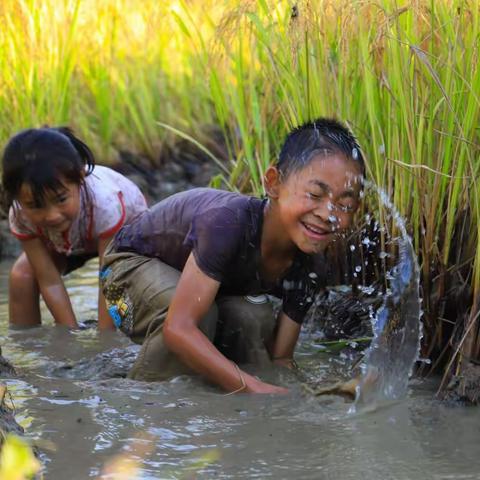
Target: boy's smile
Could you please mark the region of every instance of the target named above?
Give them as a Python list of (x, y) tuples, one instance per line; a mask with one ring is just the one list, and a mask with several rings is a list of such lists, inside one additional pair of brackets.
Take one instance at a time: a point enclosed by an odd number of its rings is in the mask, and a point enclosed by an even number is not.
[[(299, 170), (291, 172), (286, 179), (281, 180), (276, 169), (276, 178), (271, 172), (267, 173), (267, 183), (272, 199), (276, 203), (277, 215), (279, 223), (277, 241), (281, 239), (286, 248), (288, 244), (298, 248), (305, 253), (310, 254), (322, 252), (335, 236), (345, 229), (350, 225), (353, 215), (358, 207), (361, 184), (361, 170), (358, 163), (339, 154), (324, 156), (317, 155), (304, 167)], [(268, 177), (269, 173), (272, 178), (269, 183)]]

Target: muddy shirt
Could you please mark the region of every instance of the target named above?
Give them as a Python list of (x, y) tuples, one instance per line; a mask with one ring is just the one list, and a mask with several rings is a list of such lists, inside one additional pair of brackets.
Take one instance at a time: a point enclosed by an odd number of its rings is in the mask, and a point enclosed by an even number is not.
[(99, 239), (111, 237), (115, 233), (126, 223), (132, 220), (139, 214), (148, 208), (145, 199), (137, 186), (131, 181), (122, 175), (107, 167), (97, 165), (91, 174), (85, 177), (85, 185), (80, 188), (80, 214), (73, 221), (68, 231), (61, 232), (37, 227), (25, 216), (19, 203), (15, 202), (10, 209), (9, 218), (11, 232), (20, 240), (27, 240), (35, 238), (41, 238), (51, 250), (67, 255), (82, 255), (86, 253), (97, 253)]
[(225, 191), (205, 188), (200, 188), (176, 194), (153, 206), (130, 224), (123, 227), (115, 236), (114, 247), (117, 251), (132, 251), (145, 256), (157, 258), (182, 272), (189, 255), (193, 253), (199, 268), (208, 276), (221, 283), (219, 292), (228, 295), (251, 295), (268, 293), (283, 299), (283, 311), (294, 321), (302, 323), (305, 315), (321, 285), (318, 276), (313, 270), (313, 260), (299, 251), (292, 265), (283, 278), (274, 284), (265, 282), (259, 273), (261, 264), (260, 250), (265, 200)]

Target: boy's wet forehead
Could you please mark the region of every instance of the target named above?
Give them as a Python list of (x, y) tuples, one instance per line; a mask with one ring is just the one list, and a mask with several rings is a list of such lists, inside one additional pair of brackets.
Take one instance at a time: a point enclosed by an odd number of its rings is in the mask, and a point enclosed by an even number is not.
[(363, 178), (360, 165), (356, 162), (341, 155), (335, 155), (331, 156), (318, 156), (313, 158), (309, 163), (299, 170), (291, 174), (291, 184), (296, 184), (297, 187), (306, 184), (324, 189), (336, 195), (349, 194), (347, 195), (358, 194), (362, 184)]

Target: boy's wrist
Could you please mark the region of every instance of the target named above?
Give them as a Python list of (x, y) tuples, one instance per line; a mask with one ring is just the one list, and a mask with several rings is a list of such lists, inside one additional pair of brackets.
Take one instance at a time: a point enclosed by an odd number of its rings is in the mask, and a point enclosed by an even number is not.
[(276, 365), (287, 368), (293, 370), (298, 368), (298, 366), (295, 361), (293, 357), (278, 357), (272, 359), (272, 362)]

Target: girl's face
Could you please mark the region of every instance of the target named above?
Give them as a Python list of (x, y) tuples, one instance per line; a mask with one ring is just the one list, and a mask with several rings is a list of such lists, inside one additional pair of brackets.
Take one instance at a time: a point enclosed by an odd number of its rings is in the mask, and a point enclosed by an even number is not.
[(279, 180), (277, 187), (277, 198), (279, 210), (279, 216), (286, 235), (302, 252), (309, 254), (322, 252), (326, 247), (337, 235), (350, 226), (354, 214), (358, 207), (362, 181), (362, 172), (358, 163), (339, 154), (327, 156), (316, 156), (304, 167), (300, 170), (292, 172), (284, 181)]
[(50, 191), (46, 192), (43, 206), (36, 206), (30, 186), (25, 183), (21, 186), (20, 192), (17, 200), (20, 204), (25, 215), (33, 224), (41, 228), (61, 232), (67, 231), (74, 220), (80, 213), (80, 185), (62, 180), (63, 188), (58, 191)]

